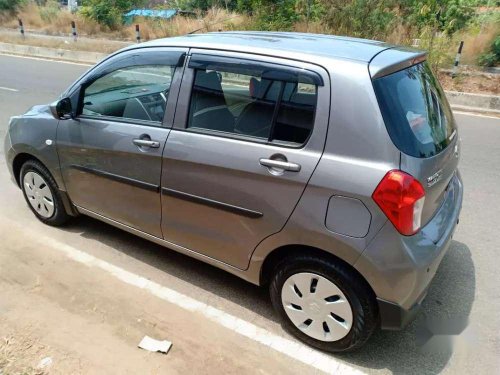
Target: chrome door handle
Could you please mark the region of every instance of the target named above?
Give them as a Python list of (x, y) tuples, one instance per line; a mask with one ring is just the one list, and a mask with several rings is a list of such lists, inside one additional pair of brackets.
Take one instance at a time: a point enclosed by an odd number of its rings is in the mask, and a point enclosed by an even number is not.
[(133, 142), (136, 145), (142, 147), (159, 148), (160, 146), (160, 142), (156, 141), (149, 140), (145, 139), (134, 139)]
[(262, 166), (265, 166), (271, 168), (275, 168), (293, 172), (298, 172), (301, 170), (301, 166), (298, 164), (284, 161), (268, 159), (261, 158), (259, 161)]

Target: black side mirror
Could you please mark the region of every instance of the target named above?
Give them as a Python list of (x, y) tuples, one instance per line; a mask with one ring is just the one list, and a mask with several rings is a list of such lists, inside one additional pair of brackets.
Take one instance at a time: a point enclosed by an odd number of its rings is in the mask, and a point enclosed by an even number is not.
[(68, 119), (73, 117), (71, 100), (68, 98), (64, 98), (60, 100), (51, 104), (50, 107), (51, 112), (55, 119)]

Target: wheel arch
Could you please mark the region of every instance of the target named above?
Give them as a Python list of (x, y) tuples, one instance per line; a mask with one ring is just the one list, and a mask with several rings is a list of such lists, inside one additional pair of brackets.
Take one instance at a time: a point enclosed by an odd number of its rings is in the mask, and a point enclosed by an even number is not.
[(278, 264), (286, 259), (301, 255), (311, 255), (337, 263), (341, 263), (353, 271), (359, 278), (370, 290), (375, 298), (376, 295), (373, 289), (364, 276), (350, 264), (340, 258), (329, 252), (319, 248), (311, 246), (295, 244), (287, 244), (289, 245), (284, 245), (277, 248), (268, 254), (264, 260), (261, 268), (259, 284), (263, 286), (268, 285), (272, 277), (273, 271)]
[(14, 177), (17, 183), (18, 187), (22, 188), (21, 187), (20, 175), (22, 166), (29, 160), (33, 160), (38, 162), (45, 166), (45, 168), (47, 168), (43, 162), (38, 158), (31, 154), (25, 152), (21, 152), (14, 157), (12, 164), (13, 171)]
[(62, 190), (58, 183), (53, 174), (47, 166), (43, 161), (32, 154), (25, 152), (21, 152), (15, 156), (12, 162), (12, 169), (14, 176), (16, 182), (19, 188), (22, 188), (21, 183), (21, 176), (20, 176), (22, 167), (27, 161), (32, 160), (37, 162), (41, 164), (47, 171), (52, 177), (61, 196), (64, 208), (67, 214), (71, 216), (78, 216), (78, 213), (71, 201), (66, 191)]

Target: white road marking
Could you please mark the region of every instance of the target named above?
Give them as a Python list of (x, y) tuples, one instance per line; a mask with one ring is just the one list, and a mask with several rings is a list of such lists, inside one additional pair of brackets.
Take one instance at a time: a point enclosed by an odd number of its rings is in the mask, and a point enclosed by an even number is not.
[[(234, 316), (207, 304), (194, 299), (190, 297), (114, 265), (52, 238), (37, 234), (32, 240), (43, 243), (45, 247), (49, 246), (63, 253), (69, 258), (90, 267), (96, 267), (110, 274), (125, 283), (142, 289), (161, 299), (178, 306), (188, 311), (198, 313), (210, 320), (222, 326), (272, 349), (323, 372), (331, 374), (354, 374), (361, 375), (365, 373), (336, 359), (332, 356), (322, 353), (303, 344), (277, 335), (240, 318)], [(25, 228), (15, 222), (8, 220), (11, 225), (18, 227), (21, 232), (25, 233)]]
[(0, 53), (0, 56), (5, 56), (19, 58), (37, 60), (50, 62), (76, 65), (85, 66), (92, 66), (96, 64), (88, 63), (82, 63), (67, 61), (51, 59), (47, 58), (37, 57), (28, 56), (12, 54), (4, 53)]
[(453, 111), (454, 114), (464, 115), (469, 116), (485, 118), (494, 119), (500, 119), (500, 117), (496, 116), (486, 115), (469, 112), (457, 111)]
[(5, 87), (0, 86), (0, 90), (12, 91), (13, 92), (18, 92), (19, 90), (11, 88)]

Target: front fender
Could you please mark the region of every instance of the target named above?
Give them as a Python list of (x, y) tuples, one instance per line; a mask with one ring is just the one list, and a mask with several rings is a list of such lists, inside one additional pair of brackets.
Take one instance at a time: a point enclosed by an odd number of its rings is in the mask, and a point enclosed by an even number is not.
[(60, 170), (56, 144), (56, 140), (57, 128), (59, 121), (54, 118), (51, 113), (48, 105), (34, 107), (24, 115), (12, 118), (9, 130), (10, 138), (13, 152), (8, 156), (9, 168), (12, 168), (15, 158), (22, 154), (28, 154), (40, 160), (51, 173), (60, 189), (65, 191), (64, 184)]

